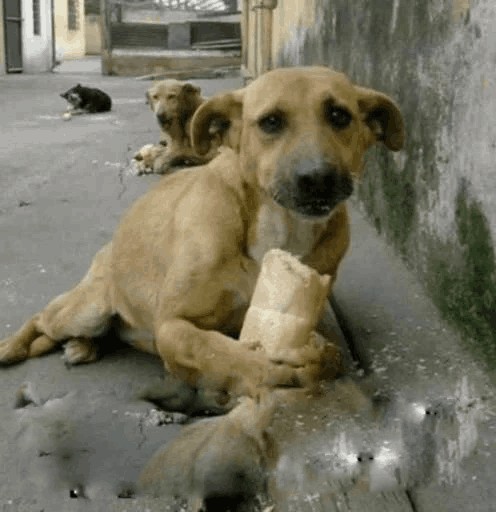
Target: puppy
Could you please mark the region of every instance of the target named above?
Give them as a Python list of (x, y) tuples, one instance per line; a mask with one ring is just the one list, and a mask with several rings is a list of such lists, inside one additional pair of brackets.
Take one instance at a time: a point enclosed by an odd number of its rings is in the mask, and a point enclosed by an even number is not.
[[(46, 308), (25, 323), (20, 330), (0, 343), (0, 363), (12, 363), (43, 354), (70, 340), (65, 356), (68, 363), (83, 363), (94, 359), (95, 339), (113, 327), (122, 339), (141, 350), (160, 356), (167, 371), (192, 387), (216, 390), (229, 396), (255, 395), (260, 386), (300, 386), (308, 378), (306, 366), (279, 358), (275, 362), (261, 351), (251, 350), (233, 338), (240, 330), (265, 253), (272, 248), (285, 249), (322, 274), (335, 275), (349, 244), (349, 226), (345, 201), (352, 193), (354, 180), (361, 176), (366, 149), (379, 142), (394, 152), (402, 148), (405, 136), (402, 116), (397, 106), (386, 94), (354, 85), (345, 75), (324, 67), (281, 68), (264, 74), (243, 89), (211, 98), (198, 108), (191, 123), (192, 144), (199, 155), (207, 155), (218, 140), (227, 148), (208, 164), (169, 175), (136, 202), (124, 216), (111, 241), (97, 253), (86, 276), (75, 288), (55, 298)], [(304, 357), (319, 362), (321, 354), (303, 348)], [(315, 379), (325, 376), (324, 363), (321, 375), (311, 373)], [(213, 122), (218, 133), (210, 134)]]
[(159, 145), (144, 145), (133, 157), (137, 161), (139, 174), (151, 173), (164, 174), (170, 171), (172, 167), (180, 165), (194, 165), (208, 162), (216, 153), (199, 157), (192, 148), (190, 136), (190, 125), (193, 114), (204, 101), (200, 88), (189, 83), (171, 79), (156, 82), (146, 93), (146, 101), (149, 105), (156, 118), (161, 130)]
[(110, 111), (112, 106), (112, 102), (110, 97), (108, 94), (97, 88), (91, 88), (78, 84), (63, 93), (59, 95), (69, 103), (70, 107), (68, 111), (73, 115), (85, 113), (94, 113)]

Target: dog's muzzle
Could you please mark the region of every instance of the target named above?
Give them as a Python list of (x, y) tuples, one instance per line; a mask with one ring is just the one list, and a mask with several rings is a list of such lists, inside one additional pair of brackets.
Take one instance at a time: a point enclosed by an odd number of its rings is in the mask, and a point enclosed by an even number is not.
[(293, 173), (289, 181), (284, 180), (275, 192), (274, 197), (279, 204), (304, 216), (316, 218), (328, 216), (339, 203), (347, 199), (353, 193), (353, 180), (349, 174), (341, 171), (335, 166), (325, 162), (300, 161), (293, 166)]
[(156, 117), (158, 122), (161, 127), (167, 127), (171, 125), (172, 120), (165, 112), (161, 112), (161, 113), (156, 114)]

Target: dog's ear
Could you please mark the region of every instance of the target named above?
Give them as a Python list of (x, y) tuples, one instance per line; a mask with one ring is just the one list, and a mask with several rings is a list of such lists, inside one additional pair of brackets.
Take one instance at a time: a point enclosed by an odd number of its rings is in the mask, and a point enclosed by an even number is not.
[(393, 100), (384, 94), (374, 90), (362, 87), (355, 86), (358, 96), (358, 105), (364, 116), (364, 121), (368, 125), (376, 140), (383, 143), (389, 149), (393, 151), (398, 151), (403, 148), (405, 140), (405, 131), (403, 118), (399, 109)]
[(195, 94), (193, 93), (200, 94), (201, 92), (201, 88), (192, 84), (188, 82), (182, 86), (182, 91), (188, 94)]
[(193, 148), (198, 155), (205, 155), (210, 151), (214, 143), (228, 146), (238, 151), (240, 142), (243, 99), (244, 90), (236, 91), (216, 96), (202, 104), (195, 113), (192, 119), (191, 126), (191, 138)]

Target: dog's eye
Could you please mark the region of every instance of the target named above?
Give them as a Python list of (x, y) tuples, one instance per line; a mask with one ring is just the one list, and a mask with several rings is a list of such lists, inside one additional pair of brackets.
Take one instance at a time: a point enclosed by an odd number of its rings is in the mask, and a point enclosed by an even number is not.
[(325, 114), (326, 118), (330, 124), (334, 127), (338, 129), (342, 129), (347, 127), (351, 123), (352, 117), (350, 113), (346, 109), (332, 105), (326, 105), (325, 110)]
[(167, 100), (172, 100), (176, 98), (176, 95), (174, 94), (170, 94), (168, 95), (167, 96)]
[(258, 124), (262, 131), (268, 134), (276, 134), (280, 132), (284, 129), (285, 125), (285, 119), (281, 114), (277, 113), (273, 113), (268, 115), (261, 118), (258, 122)]
[(159, 99), (158, 98), (158, 95), (156, 94), (155, 94), (151, 97), (155, 100)]

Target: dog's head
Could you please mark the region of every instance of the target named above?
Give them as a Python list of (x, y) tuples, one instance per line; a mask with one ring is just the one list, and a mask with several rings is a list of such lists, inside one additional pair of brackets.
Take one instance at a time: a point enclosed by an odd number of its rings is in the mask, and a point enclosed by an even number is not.
[(354, 179), (358, 178), (362, 170), (365, 151), (374, 143), (381, 142), (390, 150), (396, 151), (402, 148), (405, 136), (402, 116), (396, 104), (385, 94), (355, 85), (344, 75), (325, 67), (278, 68), (261, 76), (243, 89), (214, 97), (203, 104), (194, 115), (191, 132), (193, 146), (200, 155), (206, 154), (215, 140), (238, 151), (243, 172), (256, 176), (259, 186), (280, 205), (304, 217), (316, 219), (328, 217), (337, 205), (352, 194)]
[(156, 83), (146, 91), (146, 101), (155, 115), (160, 126), (165, 130), (170, 127), (175, 120), (180, 120), (185, 121), (191, 117), (202, 101), (200, 88), (190, 83), (180, 81), (173, 79), (167, 79)]
[(81, 95), (81, 91), (82, 87), (81, 84), (77, 84), (77, 85), (69, 89), (65, 92), (60, 94), (60, 96), (73, 106), (77, 108), (79, 107), (82, 101)]

